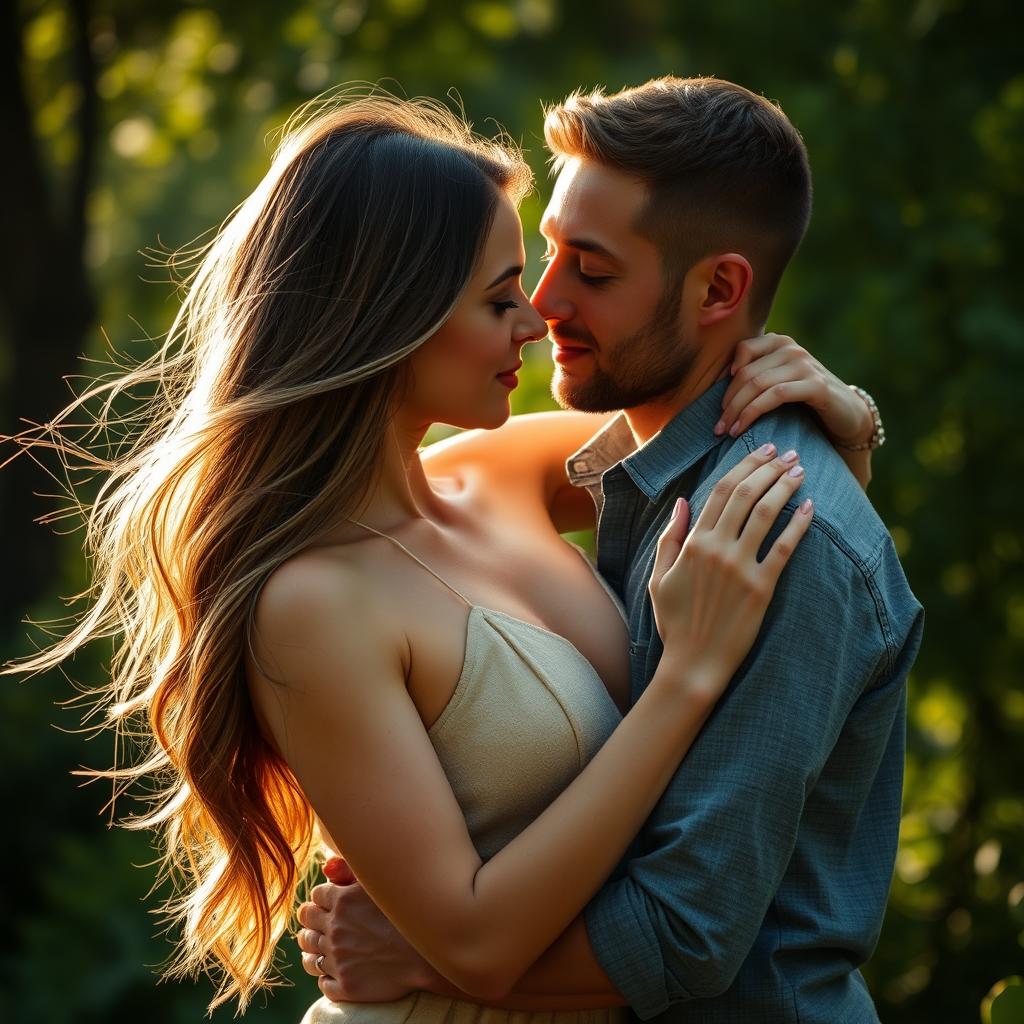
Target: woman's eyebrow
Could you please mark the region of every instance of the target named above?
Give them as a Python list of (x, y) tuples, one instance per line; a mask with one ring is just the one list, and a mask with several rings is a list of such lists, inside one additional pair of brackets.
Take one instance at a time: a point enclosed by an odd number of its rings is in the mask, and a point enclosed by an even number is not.
[(521, 265), (516, 265), (508, 268), (504, 271), (493, 281), (487, 287), (488, 290), (510, 278), (516, 277), (522, 274), (524, 267)]

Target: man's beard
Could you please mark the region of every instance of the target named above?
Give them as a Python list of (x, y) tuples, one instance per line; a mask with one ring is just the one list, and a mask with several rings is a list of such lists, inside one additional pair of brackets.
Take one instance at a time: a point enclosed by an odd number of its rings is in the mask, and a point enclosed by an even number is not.
[[(678, 314), (678, 289), (666, 288), (652, 317), (640, 330), (616, 344), (614, 356), (605, 368), (598, 366), (596, 350), (594, 356), (595, 364), (590, 375), (585, 380), (577, 380), (565, 373), (556, 373), (552, 380), (552, 395), (562, 408), (591, 412), (605, 412), (638, 407), (668, 394), (680, 386), (694, 364), (697, 352), (691, 341), (683, 336)], [(593, 338), (583, 338), (582, 332), (563, 332), (561, 337), (567, 340), (573, 337), (593, 343)]]

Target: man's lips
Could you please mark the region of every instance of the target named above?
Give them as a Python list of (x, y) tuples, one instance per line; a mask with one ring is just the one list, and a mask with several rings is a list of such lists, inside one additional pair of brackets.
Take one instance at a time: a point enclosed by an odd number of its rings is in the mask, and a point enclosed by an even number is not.
[(553, 357), (555, 361), (561, 364), (568, 363), (588, 354), (592, 351), (588, 346), (570, 343), (565, 343), (555, 340), (553, 347)]

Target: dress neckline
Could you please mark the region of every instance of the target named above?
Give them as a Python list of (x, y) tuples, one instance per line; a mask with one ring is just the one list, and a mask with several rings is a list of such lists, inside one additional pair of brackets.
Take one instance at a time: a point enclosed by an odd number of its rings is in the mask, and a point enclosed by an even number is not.
[[(357, 520), (348, 520), (353, 524), (389, 542), (403, 552), (460, 599), (466, 606), (468, 610), (464, 641), (465, 646), (460, 674), (454, 690), (436, 720), (428, 729), (429, 734), (446, 716), (456, 698), (461, 692), (474, 652), (469, 639), (475, 618), (492, 616), (529, 629), (555, 640), (565, 647), (586, 666), (607, 693), (607, 688), (602, 677), (590, 659), (566, 636), (539, 624), (504, 611), (471, 601), (462, 593), (394, 536)], [(563, 538), (563, 542), (580, 556), (618, 613), (628, 631), (628, 621), (623, 604), (598, 571), (582, 547)], [(508, 643), (503, 636), (503, 642)]]
[(432, 735), (454, 712), (462, 700), (479, 651), (471, 641), (475, 622), (482, 619), (507, 647), (512, 647), (507, 638), (487, 619), (496, 618), (515, 625), (525, 627), (547, 638), (553, 639), (570, 652), (588, 670), (602, 690), (607, 694), (607, 688), (601, 675), (593, 664), (569, 638), (547, 628), (503, 611), (467, 601), (468, 611), (464, 639), (464, 652), (459, 676), (453, 691), (435, 719), (427, 728), (428, 735)]

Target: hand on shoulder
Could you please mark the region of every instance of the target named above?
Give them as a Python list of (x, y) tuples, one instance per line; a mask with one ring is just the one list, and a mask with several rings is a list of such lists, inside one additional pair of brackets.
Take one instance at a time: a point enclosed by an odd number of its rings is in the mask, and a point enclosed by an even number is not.
[(732, 378), (724, 397), (722, 417), (714, 429), (717, 436), (728, 433), (735, 438), (763, 415), (791, 402), (804, 404), (817, 414), (831, 442), (842, 447), (850, 447), (869, 442), (875, 430), (872, 412), (866, 401), (791, 337), (777, 334), (767, 334), (759, 337), (745, 340), (737, 345), (730, 370)]

